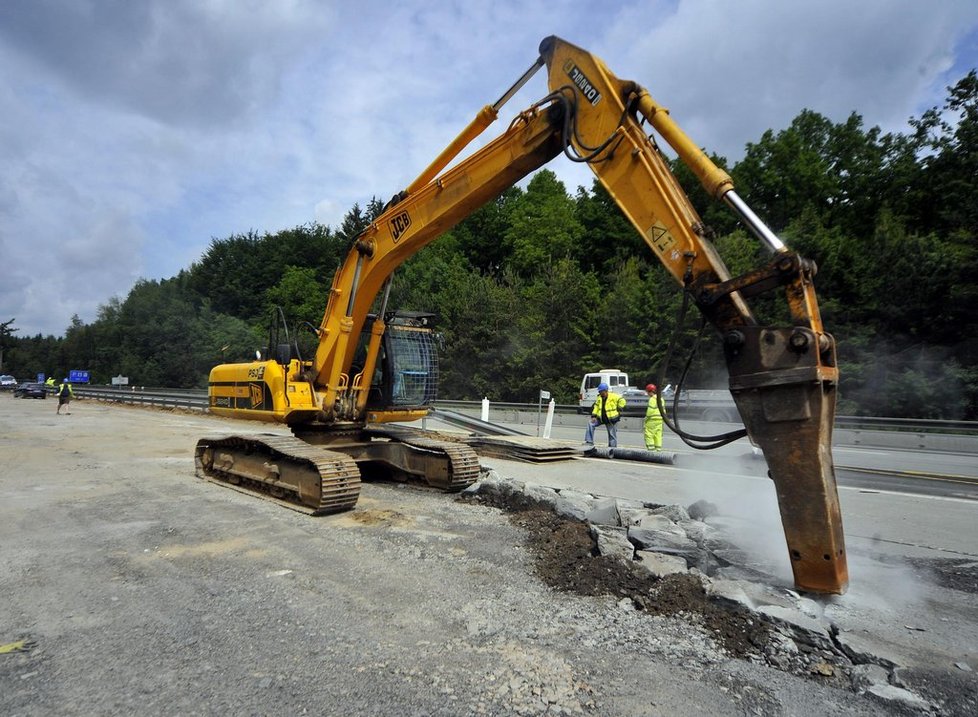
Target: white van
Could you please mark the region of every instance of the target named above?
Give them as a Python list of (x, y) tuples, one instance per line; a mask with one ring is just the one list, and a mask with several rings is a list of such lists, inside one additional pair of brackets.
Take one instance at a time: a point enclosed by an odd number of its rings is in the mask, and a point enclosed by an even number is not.
[[(621, 395), (629, 401), (645, 398), (647, 395), (644, 390), (633, 387), (629, 384), (629, 375), (618, 369), (611, 368), (585, 374), (582, 380), (579, 395), (579, 404), (578, 413), (589, 413), (598, 395), (598, 386), (602, 383), (607, 383), (610, 391)], [(641, 404), (644, 412), (645, 404)]]
[(0, 389), (13, 389), (17, 387), (18, 383), (14, 376), (10, 375), (0, 375)]

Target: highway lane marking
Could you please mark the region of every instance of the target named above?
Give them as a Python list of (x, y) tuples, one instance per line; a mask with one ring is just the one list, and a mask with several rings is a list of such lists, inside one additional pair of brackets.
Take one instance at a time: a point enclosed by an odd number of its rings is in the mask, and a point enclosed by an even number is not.
[(968, 497), (950, 496), (933, 495), (922, 493), (915, 493), (882, 489), (874, 489), (837, 485), (837, 491), (847, 491), (861, 493), (869, 495), (882, 495), (934, 500), (952, 502), (959, 502), (971, 504), (978, 502), (978, 499)]
[[(842, 465), (834, 465), (836, 471), (845, 470), (859, 473), (946, 482), (978, 485), (978, 477), (954, 474), (941, 474), (918, 471), (906, 471), (878, 468), (866, 468)], [(619, 460), (620, 464), (631, 463), (638, 465), (653, 465), (657, 468), (664, 468), (679, 471), (708, 472), (707, 468), (703, 467), (691, 468), (683, 465), (679, 462), (672, 464), (657, 464), (635, 461)], [(726, 475), (770, 481), (770, 477), (753, 475), (724, 470), (719, 467), (711, 467), (710, 470)], [(578, 458), (607, 462), (614, 459), (608, 459), (585, 455)], [(677, 459), (683, 454), (677, 452)]]
[(838, 470), (845, 470), (862, 473), (866, 473), (880, 475), (890, 475), (899, 477), (937, 481), (952, 482), (978, 485), (978, 477), (952, 474), (943, 474), (931, 473), (920, 471), (906, 471), (876, 468), (863, 468), (850, 466), (838, 465), (834, 467)]
[(854, 533), (846, 533), (845, 537), (848, 541), (850, 538), (864, 540), (874, 543), (880, 542), (885, 543), (925, 549), (940, 552), (949, 553), (962, 556), (969, 558), (978, 558), (978, 555), (969, 552), (923, 544), (879, 537), (878, 535), (870, 536), (861, 535)]
[[(837, 490), (871, 494), (877, 494), (957, 502), (975, 503), (976, 499), (969, 497), (930, 495), (928, 494), (885, 489), (842, 485), (837, 482)], [(927, 475), (935, 475), (925, 479), (946, 482), (957, 482), (972, 485), (978, 484), (978, 479), (971, 479), (967, 476), (960, 476), (966, 480), (958, 481), (939, 477), (935, 474), (913, 475), (903, 475), (911, 472), (883, 472), (873, 469), (862, 469), (843, 466), (835, 466), (836, 470), (844, 468), (856, 472), (884, 475), (896, 475), (896, 477), (921, 478)], [(769, 477), (740, 473), (726, 472), (720, 473), (715, 471), (714, 475), (721, 475), (733, 478), (772, 482)], [(667, 468), (675, 471), (694, 472), (704, 474), (708, 471), (701, 469), (689, 469), (677, 464), (671, 466), (655, 464), (656, 469)]]
[(836, 487), (841, 492), (845, 490), (854, 493), (862, 493), (865, 495), (890, 495), (902, 498), (918, 498), (924, 500), (941, 500), (950, 503), (967, 503), (973, 506), (976, 502), (974, 498), (963, 498), (952, 495), (929, 495), (926, 493), (906, 493), (902, 491), (894, 490), (883, 490), (876, 488), (859, 488), (849, 485), (841, 485)]

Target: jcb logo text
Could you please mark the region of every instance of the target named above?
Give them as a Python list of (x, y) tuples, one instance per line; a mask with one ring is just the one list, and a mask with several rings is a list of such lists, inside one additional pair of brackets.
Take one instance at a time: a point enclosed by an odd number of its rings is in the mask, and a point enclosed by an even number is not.
[(396, 243), (403, 234), (407, 231), (411, 224), (411, 220), (407, 212), (402, 212), (389, 220), (389, 224), (392, 236), (392, 240)]

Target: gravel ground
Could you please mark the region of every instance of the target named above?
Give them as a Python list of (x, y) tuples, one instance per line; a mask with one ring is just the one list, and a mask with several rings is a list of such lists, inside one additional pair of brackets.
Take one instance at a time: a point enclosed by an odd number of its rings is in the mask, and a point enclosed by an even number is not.
[(496, 509), (425, 489), (387, 484), (365, 484), (356, 510), (337, 516), (314, 518), (194, 478), (192, 448), (200, 434), (261, 431), (268, 427), (202, 416), (74, 401), (70, 416), (55, 416), (55, 402), (0, 398), (0, 707), (3, 715), (146, 714), (540, 715), (873, 715), (910, 713), (816, 676), (798, 677), (732, 654), (696, 613), (639, 611), (631, 600), (564, 591), (540, 579), (531, 529)]

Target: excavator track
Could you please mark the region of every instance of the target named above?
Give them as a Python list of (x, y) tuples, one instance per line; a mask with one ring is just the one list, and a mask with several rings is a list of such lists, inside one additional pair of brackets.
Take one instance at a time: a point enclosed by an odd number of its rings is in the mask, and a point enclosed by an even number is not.
[(345, 454), (311, 445), (294, 437), (266, 434), (258, 436), (228, 436), (203, 438), (198, 441), (195, 452), (196, 475), (204, 479), (275, 502), (297, 511), (314, 515), (338, 512), (351, 509), (357, 504), (360, 491), (360, 472), (354, 460)]
[(399, 442), (416, 449), (434, 454), (442, 454), (447, 458), (448, 466), (447, 472), (439, 472), (425, 476), (425, 481), (431, 486), (446, 492), (459, 492), (479, 479), (480, 469), (478, 454), (468, 445), (429, 437), (418, 431), (408, 428), (386, 427), (388, 428), (372, 428), (367, 431), (369, 435), (387, 438)]
[(458, 492), (475, 482), (479, 478), (480, 468), (478, 454), (464, 443), (430, 437), (425, 432), (406, 427), (386, 425), (388, 426), (349, 430), (323, 429), (306, 426), (292, 428), (297, 439), (337, 452), (345, 453), (358, 462), (383, 464), (393, 469), (396, 475), (412, 476), (432, 487), (447, 492)]

